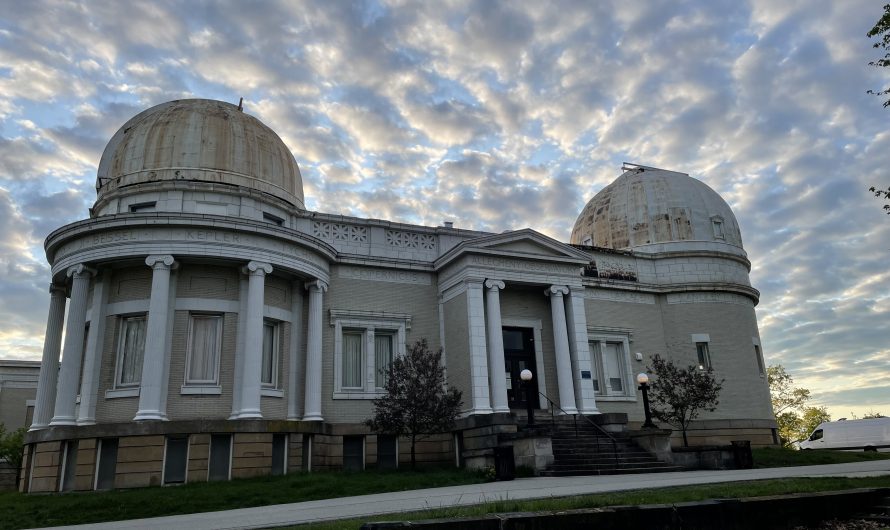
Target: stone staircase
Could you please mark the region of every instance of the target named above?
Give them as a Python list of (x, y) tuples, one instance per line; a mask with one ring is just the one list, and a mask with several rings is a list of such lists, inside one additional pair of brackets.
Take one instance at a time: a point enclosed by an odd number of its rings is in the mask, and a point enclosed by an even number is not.
[(626, 432), (609, 433), (611, 438), (582, 418), (573, 421), (572, 417), (563, 417), (550, 421), (539, 422), (538, 429), (550, 431), (554, 462), (545, 470), (541, 472), (541, 476), (565, 476), (625, 474), (682, 471), (682, 467), (670, 465), (658, 460), (648, 452), (639, 447), (631, 440)]

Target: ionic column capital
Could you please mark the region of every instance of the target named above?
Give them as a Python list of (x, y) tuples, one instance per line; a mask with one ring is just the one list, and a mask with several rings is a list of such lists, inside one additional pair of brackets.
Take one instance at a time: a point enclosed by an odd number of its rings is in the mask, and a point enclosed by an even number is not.
[(545, 296), (563, 296), (567, 295), (570, 291), (568, 287), (563, 285), (552, 285), (544, 291)]
[(328, 283), (319, 279), (309, 281), (305, 283), (305, 288), (311, 292), (315, 290), (319, 291), (323, 293), (328, 290)]
[(264, 276), (271, 273), (273, 269), (272, 265), (268, 263), (255, 261), (250, 261), (243, 269), (244, 274), (253, 275), (257, 275)]
[(488, 289), (493, 291), (502, 290), (505, 288), (505, 282), (500, 280), (495, 280), (489, 279), (484, 282), (484, 286)]
[(148, 255), (145, 261), (146, 265), (154, 269), (171, 269), (176, 267), (177, 263), (172, 255)]
[(81, 263), (82, 264), (77, 264), (68, 268), (66, 272), (66, 276), (70, 278), (79, 278), (86, 277), (88, 278), (96, 274), (96, 269), (87, 266)]

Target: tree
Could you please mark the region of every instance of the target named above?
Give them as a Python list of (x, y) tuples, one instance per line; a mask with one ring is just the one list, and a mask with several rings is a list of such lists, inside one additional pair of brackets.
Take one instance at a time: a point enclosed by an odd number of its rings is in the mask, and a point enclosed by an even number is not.
[(831, 420), (830, 415), (825, 407), (806, 406), (810, 398), (810, 390), (800, 387), (795, 387), (792, 376), (780, 365), (768, 366), (767, 374), (772, 406), (776, 419), (780, 440), (783, 446), (792, 447), (795, 443), (806, 439), (820, 423)]
[(406, 355), (397, 357), (389, 366), (384, 388), (385, 394), (374, 401), (374, 416), (365, 422), (374, 432), (398, 436), (411, 436), (411, 468), (415, 468), (415, 454), (416, 442), (432, 434), (450, 431), (462, 405), (461, 392), (454, 388), (449, 388), (445, 381), (444, 369), (441, 363), (442, 350), (434, 351), (430, 350), (425, 339), (421, 339), (409, 347)]
[(654, 376), (649, 395), (652, 405), (652, 413), (655, 418), (682, 430), (684, 446), (688, 448), (687, 430), (690, 423), (703, 411), (714, 411), (719, 403), (718, 398), (724, 380), (717, 381), (711, 369), (702, 370), (695, 366), (689, 366), (685, 369), (677, 367), (671, 362), (657, 355), (652, 358), (652, 366), (646, 369)]
[(4, 423), (0, 423), (0, 459), (5, 459), (9, 465), (16, 470), (16, 478), (18, 479), (23, 457), (24, 438), (26, 430), (25, 428), (20, 428), (14, 431), (7, 433)]
[[(883, 6), (884, 13), (874, 26), (867, 34), (868, 38), (879, 37), (878, 42), (873, 43), (873, 47), (877, 49), (883, 48), (885, 52), (883, 57), (868, 63), (869, 65), (877, 67), (890, 67), (890, 3)], [(868, 188), (877, 198), (890, 201), (890, 187), (889, 185), (886, 190), (875, 186)], [(869, 90), (866, 92), (880, 97), (890, 95), (890, 88), (876, 91)], [(890, 202), (888, 202), (883, 207), (887, 214), (890, 215)], [(885, 108), (890, 106), (890, 97), (882, 103)]]
[[(890, 66), (890, 3), (883, 6), (884, 13), (871, 30), (867, 34), (868, 38), (879, 37), (879, 41), (872, 44), (875, 49), (883, 48), (885, 52), (883, 57), (868, 63), (870, 66), (881, 67), (886, 67)], [(879, 96), (884, 96), (890, 94), (890, 88), (876, 91), (868, 90), (867, 93)], [(884, 107), (890, 106), (890, 98), (883, 102)]]

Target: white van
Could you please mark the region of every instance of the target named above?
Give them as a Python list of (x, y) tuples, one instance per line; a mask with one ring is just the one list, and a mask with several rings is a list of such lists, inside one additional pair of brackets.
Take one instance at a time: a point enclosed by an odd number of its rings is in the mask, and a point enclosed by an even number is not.
[(821, 423), (813, 432), (807, 440), (800, 442), (799, 447), (803, 449), (824, 449), (877, 451), (886, 452), (890, 451), (890, 418), (881, 418), (854, 420), (843, 420)]

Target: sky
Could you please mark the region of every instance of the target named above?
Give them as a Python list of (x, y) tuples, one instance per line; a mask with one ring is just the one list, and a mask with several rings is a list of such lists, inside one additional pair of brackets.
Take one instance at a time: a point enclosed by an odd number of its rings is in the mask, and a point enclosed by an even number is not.
[(490, 1), (358, 1), (104, 2), (0, 0), (0, 269), (0, 358), (40, 359), (48, 305), (49, 270), (42, 245), (47, 234), (63, 224), (85, 218), (95, 198), (96, 167), (107, 140), (127, 119), (146, 108), (168, 100), (196, 97), (238, 102), (279, 134), (301, 165), (307, 209), (435, 226), (449, 219), (458, 227), (496, 232), (529, 227), (565, 242), (583, 205), (617, 176), (624, 161), (689, 173), (719, 192), (735, 211), (752, 265), (751, 282), (762, 293), (757, 311), (766, 363), (780, 364), (836, 418), (873, 411), (890, 415), (890, 218), (867, 188), (890, 185), (890, 109), (865, 91), (890, 87), (890, 70), (867, 66), (881, 55), (865, 35), (881, 15), (883, 0), (755, 0), (494, 2)]

